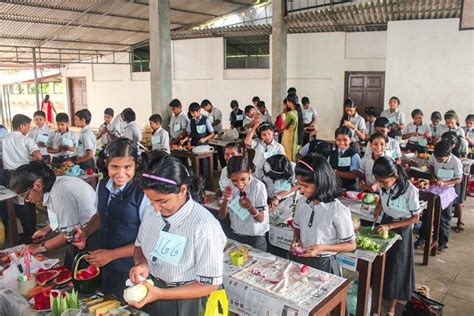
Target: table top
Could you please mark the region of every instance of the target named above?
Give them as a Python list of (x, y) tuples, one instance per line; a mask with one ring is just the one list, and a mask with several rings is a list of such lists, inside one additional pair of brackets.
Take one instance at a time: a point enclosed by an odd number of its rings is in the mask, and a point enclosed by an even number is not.
[(18, 195), (16, 193), (10, 190), (4, 186), (0, 186), (0, 201), (4, 201), (15, 197)]
[(215, 145), (224, 147), (225, 146), (231, 143), (243, 143), (243, 140), (241, 139), (228, 140), (218, 139), (210, 139), (209, 142), (210, 145)]
[(171, 149), (171, 155), (175, 156), (188, 157), (206, 157), (211, 156), (215, 153), (212, 151), (199, 153), (195, 153), (191, 151), (187, 150), (183, 150)]

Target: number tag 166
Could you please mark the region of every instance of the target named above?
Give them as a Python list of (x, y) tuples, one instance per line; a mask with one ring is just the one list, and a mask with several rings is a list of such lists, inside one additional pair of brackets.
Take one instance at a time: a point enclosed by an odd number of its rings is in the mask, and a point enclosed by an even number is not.
[(151, 255), (161, 260), (173, 265), (178, 265), (181, 258), (184, 252), (185, 247), (187, 242), (187, 238), (177, 235), (162, 231), (161, 230), (160, 235), (154, 250), (152, 251)]

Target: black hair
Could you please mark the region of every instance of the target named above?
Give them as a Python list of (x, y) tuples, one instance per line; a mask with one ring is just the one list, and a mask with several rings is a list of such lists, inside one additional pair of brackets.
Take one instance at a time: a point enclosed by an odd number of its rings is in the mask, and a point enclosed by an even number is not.
[(335, 131), (335, 137), (336, 139), (338, 135), (347, 135), (351, 138), (352, 133), (350, 129), (349, 128), (344, 126), (339, 126)]
[(135, 162), (138, 162), (139, 152), (137, 146), (129, 139), (124, 137), (120, 137), (112, 141), (105, 149), (105, 154), (107, 159), (115, 158), (120, 157), (129, 157), (134, 158)]
[[(311, 202), (315, 200), (325, 203), (333, 201), (342, 194), (340, 179), (336, 175), (326, 158), (317, 154), (315, 155), (308, 155), (297, 162), (295, 170), (296, 176), (300, 176), (304, 182), (314, 184), (315, 186), (315, 191), (311, 197), (306, 202)], [(311, 167), (310, 169), (307, 165)]]
[(279, 155), (274, 155), (268, 158), (265, 162), (263, 168), (263, 172), (265, 176), (269, 177), (272, 181), (283, 180), (291, 181), (293, 177), (293, 169), (289, 160), (285, 155), (277, 154)]
[(53, 185), (55, 183), (56, 177), (53, 170), (44, 162), (39, 160), (34, 160), (17, 168), (12, 174), (10, 180), (10, 189), (16, 193), (21, 194), (27, 191), (32, 188), (35, 181), (40, 180), (43, 182), (43, 193), (50, 192)]
[(316, 139), (316, 140), (311, 141), (309, 147), (310, 152), (307, 154), (318, 154), (326, 158), (326, 160), (329, 156), (332, 150), (332, 145), (325, 141)]
[(436, 111), (432, 112), (431, 116), (431, 120), (436, 119), (441, 120), (442, 118), (442, 116), (440, 112)]
[(451, 155), (452, 151), (452, 146), (453, 144), (446, 140), (442, 140), (436, 144), (434, 148), (434, 152), (433, 153), (435, 157), (446, 157)]
[(373, 133), (370, 137), (370, 140), (368, 140), (372, 143), (375, 139), (379, 138), (383, 138), (384, 139), (386, 144), (388, 143), (388, 137), (387, 137), (383, 134), (379, 132), (377, 132)]
[(199, 112), (200, 110), (200, 105), (196, 102), (192, 102), (189, 106), (189, 113), (194, 112)]
[(398, 105), (401, 105), (400, 99), (398, 97), (394, 96), (392, 96), (389, 100), (389, 101), (394, 100), (396, 100)]
[(258, 100), (257, 107), (260, 108), (261, 107), (266, 108), (265, 103), (264, 101), (260, 100), (259, 102)]
[(390, 124), (390, 122), (388, 118), (384, 117), (379, 117), (375, 120), (374, 125), (374, 127), (385, 128), (389, 128)]
[(50, 95), (45, 95), (44, 101), (46, 102), (49, 101), (50, 97)]
[(244, 148), (241, 143), (236, 142), (232, 142), (225, 145), (225, 148), (234, 148), (239, 154), (243, 154), (243, 150)]
[[(395, 200), (406, 192), (409, 186), (409, 178), (402, 166), (396, 163), (392, 158), (383, 156), (375, 160), (372, 172), (375, 177), (383, 178), (383, 179), (395, 176), (399, 176), (398, 177), (395, 184), (396, 192), (390, 199)], [(387, 188), (382, 191), (386, 192)]]
[(176, 108), (181, 108), (182, 106), (182, 105), (179, 99), (174, 99), (169, 103), (169, 107)]
[(465, 121), (474, 121), (474, 114), (468, 114), (465, 119)]
[(247, 105), (249, 106), (246, 106), (244, 110), (246, 114), (247, 113), (249, 112), (253, 109), (254, 109), (256, 108), (252, 105)]
[(237, 100), (232, 100), (230, 103), (230, 107), (233, 109), (235, 107), (239, 107), (239, 104)]
[(65, 113), (59, 113), (57, 114), (55, 119), (57, 123), (61, 122), (65, 123), (69, 123), (69, 116)]
[(84, 120), (87, 125), (89, 125), (91, 121), (92, 117), (91, 112), (87, 109), (82, 109), (76, 112), (75, 111), (75, 116), (82, 120)]
[(273, 126), (271, 124), (267, 123), (263, 123), (258, 126), (256, 131), (257, 133), (258, 138), (261, 138), (261, 135), (264, 131), (269, 130), (274, 131)]
[(162, 124), (162, 117), (158, 114), (153, 114), (149, 117), (149, 121), (157, 123)]
[(44, 111), (38, 110), (39, 111), (35, 111), (33, 117), (38, 116), (42, 116), (40, 117), (46, 118), (46, 113)]
[(295, 96), (297, 92), (296, 88), (292, 87), (291, 87), (287, 90), (287, 94), (295, 94)]
[(352, 108), (356, 108), (356, 106), (354, 102), (351, 98), (349, 98), (345, 100), (344, 103), (344, 108), (348, 107)]
[(455, 119), (456, 121), (458, 120), (458, 116), (457, 115), (454, 111), (450, 110), (451, 111), (447, 111), (444, 115), (444, 119), (445, 121), (451, 119)]
[(253, 163), (249, 160), (246, 158), (242, 156), (235, 156), (231, 158), (227, 164), (227, 170), (229, 177), (233, 174), (235, 173), (242, 172), (252, 172), (252, 174), (255, 170), (255, 167)]
[(254, 96), (252, 99), (252, 102), (256, 102), (260, 101), (260, 98), (258, 96)]
[(305, 104), (309, 104), (310, 102), (309, 98), (305, 96), (301, 99), (301, 103), (304, 105)]
[(124, 121), (129, 122), (127, 123), (132, 122), (136, 120), (136, 115), (134, 110), (130, 108), (127, 108), (122, 111)]
[(31, 119), (27, 116), (22, 114), (17, 114), (13, 117), (12, 122), (12, 126), (13, 130), (18, 130), (22, 124), (29, 124), (31, 123)]
[(344, 126), (344, 122), (346, 121), (350, 121), (351, 117), (349, 116), (350, 115), (344, 112), (341, 119), (339, 126), (341, 127)]
[(139, 178), (140, 187), (144, 190), (153, 190), (165, 194), (179, 194), (181, 185), (186, 185), (192, 198), (199, 203), (203, 203), (204, 197), (204, 193), (202, 184), (203, 182), (195, 176), (176, 158), (160, 151), (155, 151), (158, 153), (153, 153), (150, 158), (144, 169), (144, 173), (170, 180), (176, 182), (177, 185), (146, 177), (142, 175)]
[(304, 134), (303, 114), (302, 111), (301, 106), (299, 103), (297, 95), (293, 93), (294, 94), (288, 94), (287, 98), (287, 102), (291, 102), (291, 103), (295, 104), (295, 110), (297, 111), (298, 117), (298, 144), (301, 145), (303, 144)]
[(373, 106), (368, 106), (370, 107), (365, 107), (364, 112), (365, 115), (370, 116), (379, 117), (380, 113), (379, 113), (377, 108)]
[(413, 118), (418, 115), (419, 115), (423, 116), (423, 112), (419, 109), (416, 109), (411, 112), (411, 117)]
[(111, 108), (106, 108), (104, 111), (104, 115), (107, 115), (114, 116), (114, 110)]
[(207, 99), (203, 99), (200, 105), (201, 109), (202, 108), (208, 105), (212, 105), (212, 103)]

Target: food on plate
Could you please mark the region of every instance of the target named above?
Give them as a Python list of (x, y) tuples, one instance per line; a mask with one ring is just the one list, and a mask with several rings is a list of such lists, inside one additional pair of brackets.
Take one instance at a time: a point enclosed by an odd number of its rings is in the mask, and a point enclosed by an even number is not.
[[(148, 290), (146, 286), (142, 284), (136, 284), (136, 285), (126, 288), (123, 295), (124, 299), (127, 303), (132, 301), (136, 302), (140, 302), (141, 301), (145, 298), (148, 293)], [(153, 281), (149, 279), (145, 280), (152, 285), (154, 285)]]
[(418, 188), (423, 189), (428, 189), (430, 186), (430, 180), (426, 179), (410, 178), (410, 182)]
[(93, 305), (89, 307), (89, 312), (91, 313), (95, 313), (95, 315), (99, 315), (107, 313), (108, 311), (112, 309), (117, 308), (120, 306), (120, 302), (117, 300), (107, 300), (100, 303)]
[(377, 204), (378, 200), (379, 200), (379, 196), (375, 194), (370, 193), (366, 193), (362, 200), (364, 204)]
[(33, 309), (37, 311), (41, 311), (50, 310), (51, 308), (50, 294), (50, 290), (48, 291), (40, 292), (33, 297)]
[(54, 279), (61, 273), (60, 271), (52, 270), (45, 270), (41, 271), (40, 269), (36, 275), (37, 283), (42, 286), (43, 286), (50, 281)]
[(356, 240), (357, 248), (358, 248), (375, 252), (379, 252), (382, 246), (370, 238), (364, 236), (358, 235), (356, 236)]
[(62, 270), (59, 275), (55, 278), (54, 283), (58, 285), (61, 285), (66, 283), (70, 281), (71, 281), (72, 277), (72, 273), (68, 270)]
[(418, 158), (428, 160), (430, 158), (430, 154), (426, 153), (419, 153), (418, 156)]
[(49, 293), (54, 286), (55, 285), (45, 286), (41, 286), (39, 285), (35, 287), (28, 291), (27, 296), (31, 298), (36, 296), (41, 293), (47, 293), (49, 298)]

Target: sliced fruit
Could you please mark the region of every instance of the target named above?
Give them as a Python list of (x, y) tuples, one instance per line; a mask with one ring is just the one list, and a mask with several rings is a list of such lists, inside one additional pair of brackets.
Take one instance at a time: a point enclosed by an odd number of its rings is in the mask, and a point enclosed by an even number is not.
[(59, 271), (52, 270), (43, 271), (38, 273), (37, 273), (36, 277), (37, 281), (38, 284), (42, 286), (46, 284), (48, 282), (56, 278), (60, 273)]
[(86, 268), (87, 269), (82, 269), (77, 272), (77, 279), (84, 280), (90, 279), (95, 277), (100, 273), (100, 269), (97, 267), (91, 265)]
[(44, 287), (38, 285), (30, 290), (27, 294), (28, 297), (34, 297), (39, 294), (44, 292), (49, 294), (50, 290), (55, 286), (53, 285)]
[(54, 282), (58, 285), (64, 284), (68, 282), (72, 279), (72, 274), (71, 272), (67, 270), (63, 270), (55, 279)]

